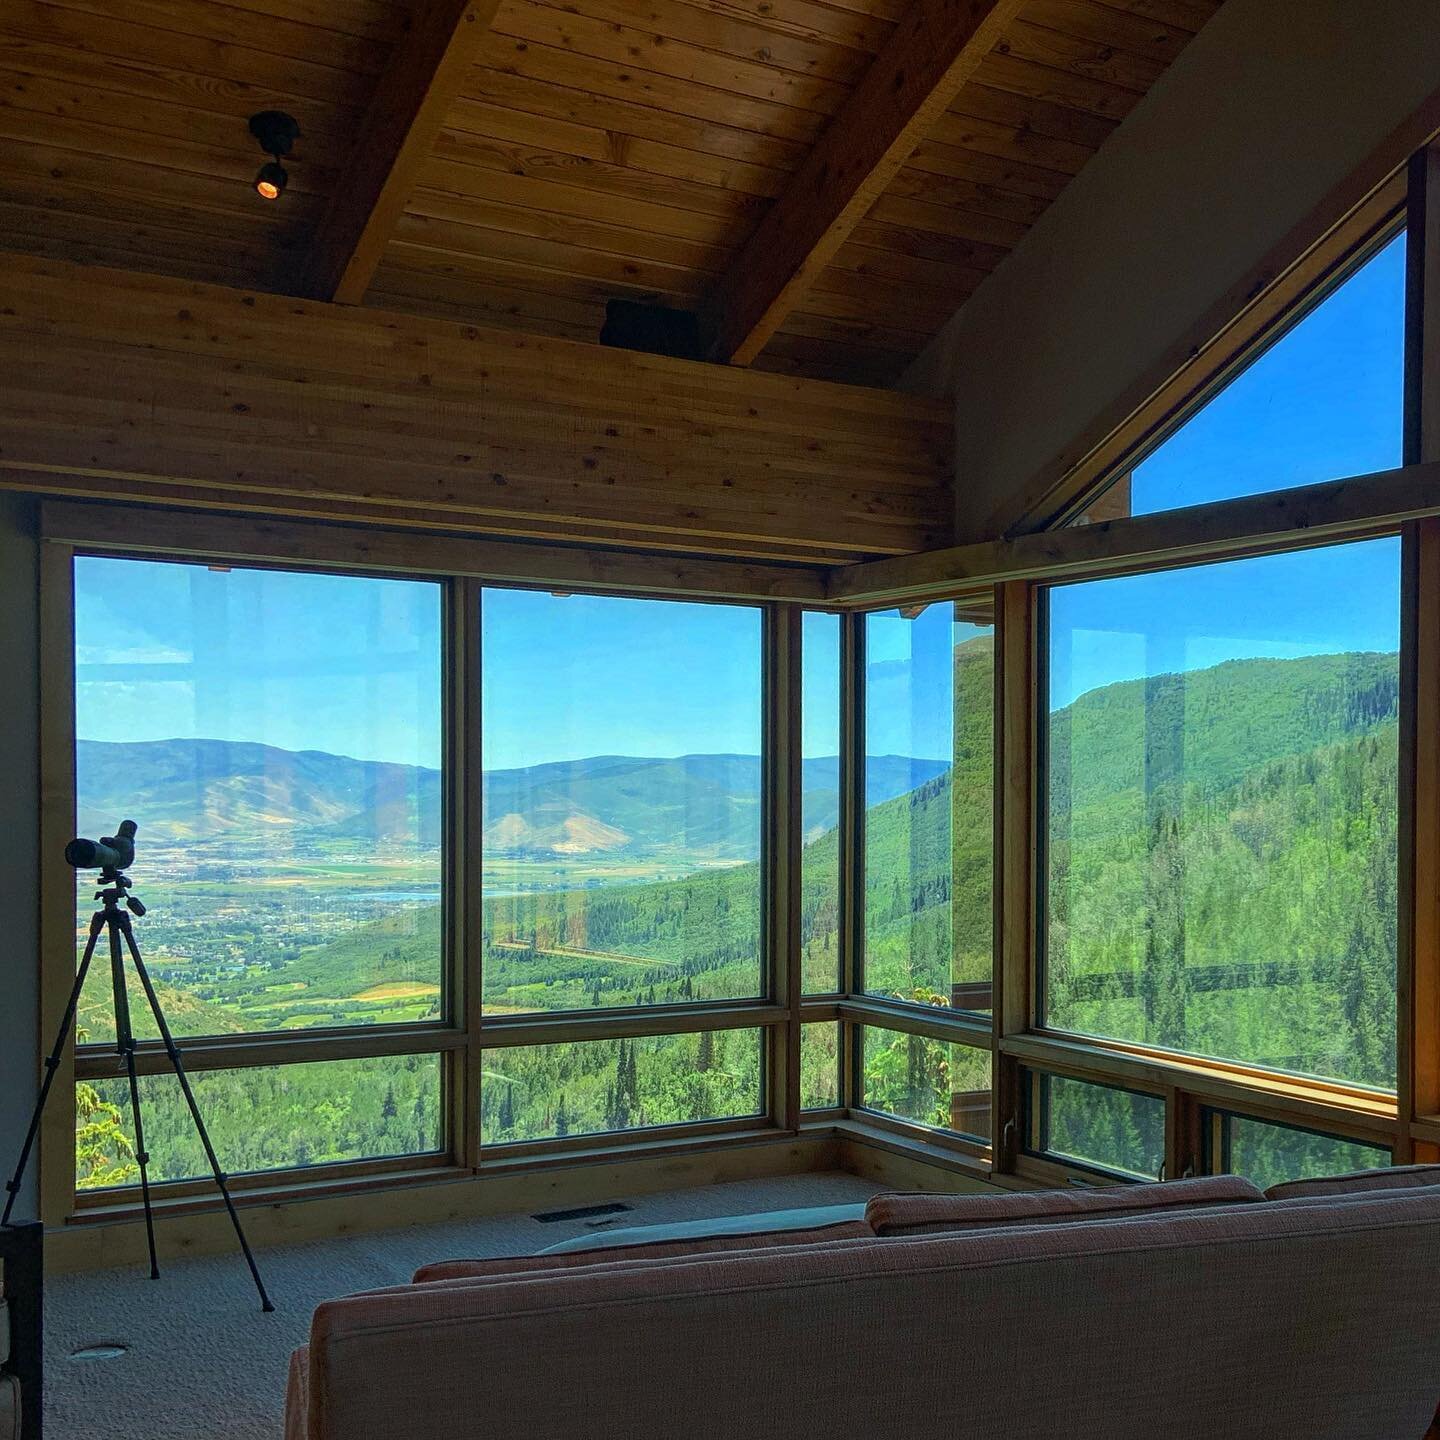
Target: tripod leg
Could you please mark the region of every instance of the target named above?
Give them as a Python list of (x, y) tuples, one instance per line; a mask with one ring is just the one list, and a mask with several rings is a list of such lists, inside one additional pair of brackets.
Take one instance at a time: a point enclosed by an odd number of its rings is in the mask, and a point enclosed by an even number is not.
[(22, 1179), (28, 1164), (43, 1112), (48, 1099), (59, 1064), (74, 1023), (80, 999), (103, 923), (103, 915), (98, 911), (92, 918), (89, 936), (55, 1043), (45, 1062), (46, 1072), (32, 1115), (14, 1175), (6, 1184), (8, 1196), (0, 1222), (0, 1226), (8, 1225), (18, 1196)]
[(112, 1000), (116, 1026), (116, 1047), (125, 1064), (128, 1078), (132, 1120), (134, 1126), (136, 1155), (139, 1167), (152, 1280), (159, 1279), (159, 1274), (148, 1173), (149, 1156), (144, 1141), (143, 1123), (135, 1062), (135, 1047), (119, 931), (121, 912), (107, 913), (112, 979)]
[(159, 1279), (159, 1274), (153, 1216), (148, 1178), (148, 1167), (149, 1157), (145, 1147), (141, 1106), (138, 1088), (133, 1042), (125, 1055), (135, 1133), (136, 1152), (140, 1170), (143, 1205), (145, 1217), (152, 1279)]
[(115, 1050), (125, 1062), (125, 1073), (130, 1079), (130, 1117), (135, 1126), (135, 1158), (140, 1164), (140, 1193), (145, 1209), (145, 1239), (150, 1247), (150, 1280), (160, 1280), (160, 1263), (156, 1256), (156, 1216), (150, 1206), (150, 1156), (145, 1149), (145, 1124), (140, 1114), (140, 1084), (135, 1077), (135, 1032), (130, 1029), (130, 990), (125, 983), (125, 961), (120, 949), (120, 923), (124, 913), (108, 909), (104, 919), (109, 933), (109, 986), (115, 1011)]
[(184, 1067), (182, 1056), (170, 1032), (157, 995), (139, 952), (128, 918), (122, 914), (119, 918), (128, 949), (193, 1120), (261, 1300), (263, 1312), (272, 1312), (275, 1307), (269, 1298), (228, 1188), (228, 1182), (212, 1144)]

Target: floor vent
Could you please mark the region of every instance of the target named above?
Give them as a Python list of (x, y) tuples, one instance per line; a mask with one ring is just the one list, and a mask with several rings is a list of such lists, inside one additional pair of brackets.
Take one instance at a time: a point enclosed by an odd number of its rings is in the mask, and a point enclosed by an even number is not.
[(551, 1223), (590, 1219), (629, 1212), (632, 1207), (618, 1203), (591, 1206), (545, 1212), (534, 1214), (531, 1218), (541, 1223)]

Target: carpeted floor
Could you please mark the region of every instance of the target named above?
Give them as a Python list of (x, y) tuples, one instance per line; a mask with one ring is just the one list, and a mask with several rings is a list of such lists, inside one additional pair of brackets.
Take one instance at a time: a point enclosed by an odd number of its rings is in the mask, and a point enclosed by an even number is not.
[[(273, 1440), (281, 1434), (285, 1377), (289, 1354), (306, 1339), (312, 1309), (323, 1299), (378, 1286), (407, 1282), (418, 1265), (442, 1258), (532, 1253), (597, 1226), (582, 1221), (541, 1223), (524, 1214), (419, 1227), (265, 1250), (258, 1255), (277, 1313), (260, 1314), (248, 1272), (238, 1254), (167, 1262), (160, 1280), (152, 1283), (143, 1270), (127, 1269), (53, 1278), (47, 1286), (47, 1435), (68, 1440)], [(811, 1174), (653, 1194), (624, 1201), (633, 1209), (599, 1223), (631, 1226), (863, 1200), (880, 1188), (849, 1174)], [(117, 1359), (73, 1359), (75, 1351), (109, 1344), (127, 1348)]]

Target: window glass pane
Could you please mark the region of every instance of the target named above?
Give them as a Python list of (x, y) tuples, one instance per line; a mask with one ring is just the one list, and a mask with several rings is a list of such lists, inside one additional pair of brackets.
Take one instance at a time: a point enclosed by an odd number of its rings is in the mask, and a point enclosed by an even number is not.
[(989, 1140), (991, 1127), (991, 1056), (988, 1050), (867, 1025), (862, 1028), (862, 1094), (864, 1107), (921, 1124), (952, 1130), (977, 1139)]
[(760, 612), (755, 608), (487, 589), (483, 599), (485, 1006), (490, 1012), (568, 1010), (754, 997), (760, 993), (761, 679)]
[(1247, 1177), (1261, 1188), (1290, 1180), (1323, 1178), (1355, 1171), (1389, 1166), (1393, 1160), (1389, 1149), (1293, 1127), (1265, 1122), (1242, 1116), (1211, 1112), (1211, 1123), (1219, 1125), (1224, 1170)]
[(841, 1025), (837, 1022), (810, 1022), (801, 1026), (801, 1078), (802, 1108), (809, 1109), (831, 1108), (839, 1104), (839, 1058)]
[(1032, 1106), (1029, 1149), (1040, 1155), (1146, 1179), (1157, 1179), (1164, 1161), (1165, 1109), (1163, 1100), (1150, 1095), (1064, 1077), (1041, 1074), (1034, 1076), (1034, 1086), (1025, 1090)]
[(486, 1052), (482, 1080), (481, 1129), (483, 1144), (528, 1141), (756, 1115), (763, 1111), (762, 1033), (758, 1028), (503, 1048)]
[(840, 783), (840, 617), (809, 611), (803, 617), (802, 652), (802, 827), (804, 843), (801, 877), (801, 934), (803, 985), (806, 993), (825, 993), (840, 990), (838, 919), (839, 864), (838, 832)]
[[(432, 583), (81, 557), (75, 561), (77, 784), (77, 831), (91, 838), (112, 833), (124, 817), (140, 826), (132, 878), (149, 911), (134, 927), (174, 1033), (186, 1036), (414, 1021), (441, 1015), (441, 591)], [(82, 1039), (114, 1039), (108, 962), (93, 968), (79, 1016)], [(88, 930), (95, 872), (81, 872), (77, 945)], [(137, 987), (132, 986), (135, 1033), (156, 1034)]]
[(1054, 588), (1050, 591), (1045, 1022), (1053, 1027), (1379, 1087), (1395, 1084), (1399, 543), (1386, 539)]
[(866, 616), (866, 773), (864, 958), (866, 991), (921, 1003), (988, 1011), (992, 970), (993, 634), (986, 612), (939, 602), (918, 613), (891, 611)]
[(1140, 463), (1130, 476), (1129, 512), (1142, 514), (1383, 470), (1402, 464), (1405, 236), (1391, 240)]
[[(435, 1152), (442, 1146), (441, 1063), (437, 1055), (417, 1055), (320, 1062), (190, 1073), (191, 1085), (222, 1167), (231, 1174)], [(78, 1189), (91, 1189), (139, 1183), (127, 1080), (77, 1083), (76, 1153)], [(211, 1172), (177, 1078), (171, 1073), (142, 1076), (139, 1083), (151, 1182), (210, 1176)]]

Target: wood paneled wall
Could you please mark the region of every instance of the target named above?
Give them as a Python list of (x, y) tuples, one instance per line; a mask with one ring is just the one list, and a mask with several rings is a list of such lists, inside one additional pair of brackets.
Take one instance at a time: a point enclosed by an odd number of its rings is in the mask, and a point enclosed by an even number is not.
[(953, 435), (948, 404), (882, 391), (673, 360), (558, 340), (34, 258), (8, 256), (0, 276), (0, 486), (58, 494), (97, 496), (511, 536), (822, 564), (925, 550), (950, 539)]

